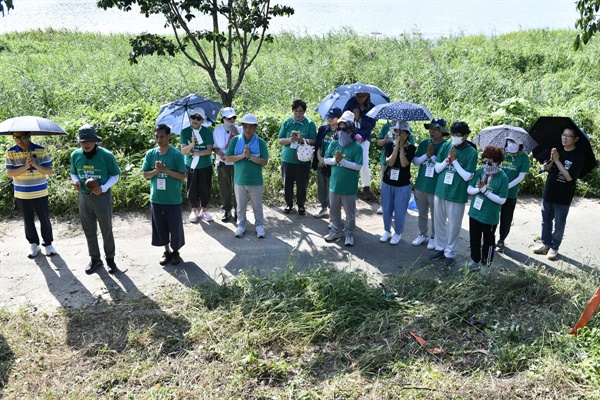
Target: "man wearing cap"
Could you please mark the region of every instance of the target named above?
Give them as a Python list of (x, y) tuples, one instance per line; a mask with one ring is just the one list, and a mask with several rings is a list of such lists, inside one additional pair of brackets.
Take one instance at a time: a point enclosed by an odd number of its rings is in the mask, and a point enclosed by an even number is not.
[(430, 256), (430, 260), (436, 260), (444, 258), (444, 266), (449, 267), (454, 264), (459, 247), (460, 232), (465, 206), (468, 200), (467, 189), (470, 180), (477, 168), (478, 152), (467, 140), (470, 130), (466, 122), (454, 122), (451, 128), (452, 145), (443, 147), (440, 151), (436, 162), (435, 169), (439, 176), (436, 183), (434, 205), (435, 243), (435, 252)]
[(577, 143), (580, 138), (579, 133), (570, 128), (565, 128), (561, 136), (561, 147), (551, 149), (550, 160), (544, 164), (544, 168), (548, 173), (542, 196), (542, 220), (541, 245), (533, 249), (534, 254), (547, 254), (548, 260), (556, 260), (559, 254), (558, 250), (563, 238), (567, 217), (576, 188), (576, 182), (583, 168), (585, 159), (583, 154), (577, 147)]
[(70, 159), (70, 175), (74, 185), (74, 189), (78, 191), (78, 200), (81, 225), (87, 240), (88, 250), (91, 261), (85, 268), (86, 274), (91, 274), (102, 264), (100, 251), (97, 236), (97, 229), (99, 224), (101, 230), (106, 261), (110, 274), (118, 271), (115, 261), (115, 245), (112, 227), (113, 201), (111, 187), (118, 181), (121, 171), (114, 156), (111, 152), (97, 144), (103, 140), (97, 135), (96, 130), (93, 126), (86, 124), (79, 128), (77, 141), (79, 142), (80, 148), (72, 152)]
[[(232, 210), (236, 208), (234, 192), (233, 188), (234, 182), (234, 167), (233, 163), (227, 162), (225, 160), (227, 148), (231, 139), (241, 133), (241, 127), (235, 126), (236, 114), (234, 109), (230, 107), (226, 107), (221, 111), (222, 119), (222, 124), (213, 131), (214, 142), (212, 150), (216, 155), (219, 194), (221, 199), (221, 203), (224, 210), (224, 214), (221, 220), (226, 223), (232, 217)], [(237, 214), (234, 214), (234, 219), (237, 219)]]
[[(336, 241), (343, 236), (345, 230), (345, 246), (354, 246), (353, 232), (355, 228), (356, 214), (356, 196), (358, 189), (358, 180), (363, 161), (363, 153), (361, 145), (355, 140), (356, 134), (353, 118), (346, 119), (344, 113), (338, 121), (338, 139), (331, 142), (324, 155), (325, 164), (333, 166), (330, 181), (330, 203), (331, 231), (323, 238), (328, 242)], [(342, 227), (341, 210), (343, 206), (346, 215), (344, 227)]]
[(337, 129), (338, 120), (342, 114), (342, 110), (337, 107), (332, 107), (326, 114), (327, 123), (320, 126), (318, 130), (315, 145), (315, 150), (313, 162), (313, 167), (317, 172), (317, 190), (318, 198), (321, 208), (314, 216), (316, 218), (321, 218), (329, 215), (329, 184), (331, 172), (331, 167), (325, 164), (324, 159), (324, 155)]
[(5, 152), (5, 163), (7, 176), (13, 179), (14, 196), (24, 219), (25, 236), (30, 245), (28, 257), (33, 259), (39, 252), (40, 239), (35, 224), (35, 215), (37, 215), (40, 222), (41, 234), (43, 240), (42, 244), (45, 249), (45, 255), (50, 256), (56, 254), (56, 250), (52, 244), (53, 240), (53, 233), (49, 213), (49, 206), (47, 182), (46, 176), (52, 174), (52, 161), (46, 149), (30, 141), (31, 132), (13, 132), (13, 137), (17, 144)]
[[(211, 195), (212, 176), (213, 172), (211, 155), (214, 142), (212, 131), (207, 127), (202, 125), (206, 120), (206, 115), (203, 108), (198, 107), (188, 110), (190, 126), (182, 130), (180, 136), (180, 141), (181, 151), (185, 156), (187, 183), (187, 194), (189, 203), (191, 210), (189, 217), (189, 221), (193, 223), (200, 219), (206, 222), (214, 220), (207, 210)], [(202, 209), (198, 213), (198, 208)]]
[(161, 124), (156, 126), (154, 134), (158, 146), (146, 152), (142, 167), (144, 178), (150, 179), (150, 195), (152, 226), (152, 246), (164, 246), (165, 250), (159, 264), (164, 265), (170, 264), (177, 265), (182, 261), (178, 250), (185, 244), (182, 214), (182, 182), (185, 178), (186, 167), (182, 153), (170, 145), (171, 131), (168, 125)]
[(510, 231), (519, 191), (520, 184), (523, 180), (529, 171), (530, 167), (529, 157), (522, 152), (525, 134), (523, 132), (511, 131), (506, 140), (504, 152), (505, 159), (500, 166), (507, 176), (509, 180), (508, 189), (509, 187), (508, 195), (505, 202), (502, 206), (500, 216), (500, 220), (499, 239), (497, 243), (497, 251), (502, 253), (505, 249), (505, 244), (504, 242)]
[[(450, 135), (446, 127), (446, 120), (442, 118), (434, 119), (429, 123), (424, 124), (425, 129), (429, 130), (429, 137), (420, 142), (413, 160), (413, 164), (419, 168), (414, 187), (414, 196), (418, 209), (418, 220), (419, 236), (413, 240), (412, 245), (418, 246), (428, 241), (427, 248), (431, 250), (435, 249), (434, 198), (434, 194), (438, 178), (438, 174), (435, 170), (435, 165), (437, 158), (441, 151), (447, 152), (446, 147), (452, 145), (444, 138)], [(429, 215), (431, 219), (431, 235), (428, 234)]]
[(237, 202), (238, 227), (235, 233), (236, 237), (241, 238), (245, 233), (248, 222), (246, 216), (247, 204), (249, 195), (255, 219), (255, 226), (257, 238), (265, 238), (264, 220), (262, 202), (262, 195), (264, 186), (263, 177), (263, 168), (268, 162), (268, 149), (265, 141), (256, 135), (258, 124), (256, 116), (252, 114), (246, 114), (241, 118), (243, 134), (233, 137), (228, 146), (226, 154), (226, 161), (234, 163), (234, 189)]

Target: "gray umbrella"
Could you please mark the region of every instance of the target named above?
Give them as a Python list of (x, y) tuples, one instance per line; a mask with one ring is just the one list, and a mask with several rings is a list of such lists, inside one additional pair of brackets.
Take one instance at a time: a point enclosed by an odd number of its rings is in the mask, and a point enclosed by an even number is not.
[(382, 119), (403, 121), (432, 120), (432, 115), (427, 108), (421, 105), (401, 101), (376, 105), (366, 115), (375, 119)]
[(492, 126), (482, 129), (473, 140), (476, 145), (484, 150), (487, 146), (492, 145), (497, 146), (504, 149), (508, 135), (512, 132), (523, 134), (524, 143), (523, 144), (523, 153), (530, 154), (532, 150), (538, 146), (538, 143), (522, 128), (509, 125), (499, 125), (495, 126)]
[(15, 132), (29, 132), (33, 135), (66, 135), (66, 133), (59, 125), (52, 121), (44, 118), (33, 116), (21, 116), (8, 119), (0, 123), (0, 135), (11, 135)]

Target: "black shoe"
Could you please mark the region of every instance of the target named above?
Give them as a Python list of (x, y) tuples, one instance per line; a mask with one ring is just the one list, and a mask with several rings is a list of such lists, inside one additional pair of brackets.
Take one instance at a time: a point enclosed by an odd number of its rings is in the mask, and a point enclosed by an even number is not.
[(298, 214), (302, 216), (305, 216), (306, 215), (306, 211), (304, 207), (299, 207), (298, 210)]
[(429, 260), (439, 260), (445, 257), (444, 252), (443, 250), (436, 250), (430, 255)]
[(363, 188), (363, 198), (365, 201), (369, 201), (373, 199), (373, 195), (371, 191), (370, 192), (370, 187), (367, 187), (367, 186)]
[(171, 262), (173, 253), (171, 252), (164, 252), (162, 257), (159, 262), (159, 264), (163, 266), (168, 264)]
[(181, 263), (182, 261), (179, 252), (173, 252), (171, 258), (170, 263), (173, 265), (177, 265)]
[(99, 259), (91, 259), (91, 260), (85, 268), (85, 271), (87, 275), (94, 273), (94, 272), (98, 267), (103, 265), (103, 262)]
[(293, 208), (292, 206), (286, 206), (283, 210), (284, 213), (286, 214), (290, 214)]
[(108, 267), (108, 271), (110, 274), (114, 274), (119, 271), (118, 270), (116, 263), (114, 262), (114, 258), (106, 258), (106, 263)]
[(228, 222), (230, 220), (231, 216), (231, 212), (229, 211), (225, 211), (225, 212), (222, 218), (221, 219), (222, 222)]

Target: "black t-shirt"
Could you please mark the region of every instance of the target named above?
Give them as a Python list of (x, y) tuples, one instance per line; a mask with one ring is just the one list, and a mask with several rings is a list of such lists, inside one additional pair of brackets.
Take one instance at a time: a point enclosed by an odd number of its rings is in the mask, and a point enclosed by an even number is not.
[(569, 205), (574, 197), (576, 186), (576, 181), (580, 174), (584, 164), (584, 155), (576, 148), (571, 151), (565, 151), (564, 148), (558, 148), (559, 159), (571, 177), (572, 181), (567, 181), (561, 173), (556, 165), (553, 165), (549, 172), (544, 189), (543, 195), (543, 199), (548, 202), (563, 205)]
[[(385, 165), (384, 167), (383, 182), (391, 186), (398, 187), (410, 185), (410, 163), (413, 159), (417, 148), (412, 144), (405, 147), (405, 155), (409, 162), (409, 165), (405, 167), (401, 167), (400, 158), (400, 151), (393, 166)], [(392, 154), (394, 147), (394, 142), (388, 142), (384, 147), (386, 158)], [(392, 180), (391, 177), (395, 174), (394, 169), (399, 170), (397, 180)]]

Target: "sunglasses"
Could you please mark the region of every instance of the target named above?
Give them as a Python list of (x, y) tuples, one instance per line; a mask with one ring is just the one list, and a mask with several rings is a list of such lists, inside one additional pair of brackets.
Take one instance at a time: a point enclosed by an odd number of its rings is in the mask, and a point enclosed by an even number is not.
[(20, 141), (24, 140), (29, 139), (30, 136), (28, 135), (24, 135), (22, 136), (13, 136), (13, 139), (16, 141)]
[(236, 120), (237, 117), (235, 116), (231, 116), (233, 117), (223, 117), (224, 119), (229, 120)]
[(486, 161), (482, 161), (483, 166), (484, 165), (491, 166), (495, 166), (495, 163), (493, 162)]
[(190, 117), (191, 120), (201, 121), (205, 118), (203, 118), (200, 116), (193, 115), (191, 116)]

